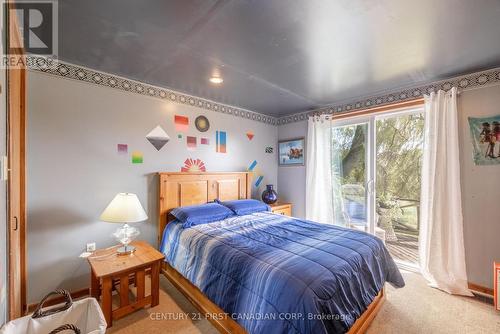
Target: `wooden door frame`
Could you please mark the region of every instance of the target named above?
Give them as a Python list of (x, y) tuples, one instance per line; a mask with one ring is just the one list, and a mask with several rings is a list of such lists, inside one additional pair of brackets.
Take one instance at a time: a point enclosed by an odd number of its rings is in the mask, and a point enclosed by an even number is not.
[[(6, 70), (7, 124), (7, 155), (8, 167), (7, 198), (7, 211), (8, 231), (7, 235), (8, 265), (8, 319), (14, 319), (25, 314), (26, 308), (26, 190), (26, 68), (14, 68), (8, 66)], [(18, 42), (21, 41), (16, 16), (11, 16), (7, 10), (5, 23), (7, 42), (6, 48), (12, 40), (17, 45), (22, 45)], [(14, 55), (25, 59), (24, 50), (20, 50)]]

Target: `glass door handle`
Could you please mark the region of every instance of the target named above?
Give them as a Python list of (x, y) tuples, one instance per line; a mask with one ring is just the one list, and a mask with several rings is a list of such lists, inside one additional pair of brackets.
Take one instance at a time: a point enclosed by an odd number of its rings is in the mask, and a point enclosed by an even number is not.
[(366, 192), (369, 194), (373, 194), (374, 192), (374, 180), (372, 179), (370, 180), (366, 183), (366, 189), (367, 187)]

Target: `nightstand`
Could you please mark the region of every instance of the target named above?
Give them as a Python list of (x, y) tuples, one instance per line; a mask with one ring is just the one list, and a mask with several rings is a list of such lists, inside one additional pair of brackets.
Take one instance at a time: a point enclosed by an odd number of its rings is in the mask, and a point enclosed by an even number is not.
[[(130, 243), (137, 248), (132, 254), (126, 255), (118, 255), (115, 248), (95, 251), (88, 259), (91, 269), (91, 296), (101, 301), (101, 307), (109, 328), (111, 327), (113, 319), (118, 319), (140, 308), (150, 305), (153, 307), (159, 304), (159, 279), (161, 263), (165, 256), (144, 241), (138, 241)], [(112, 310), (112, 295), (113, 289), (116, 289), (119, 295), (119, 308)], [(148, 274), (151, 278), (151, 294), (146, 297), (145, 294), (146, 277)], [(130, 286), (135, 286), (135, 297), (133, 301), (129, 300)]]
[(283, 215), (290, 216), (292, 215), (292, 204), (290, 203), (282, 203), (279, 202), (269, 205), (271, 207), (271, 211), (274, 213)]

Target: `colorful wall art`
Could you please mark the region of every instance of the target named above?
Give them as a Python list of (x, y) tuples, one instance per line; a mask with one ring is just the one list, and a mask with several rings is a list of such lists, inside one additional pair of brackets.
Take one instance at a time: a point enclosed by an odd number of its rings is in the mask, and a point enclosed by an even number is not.
[(258, 174), (257, 179), (254, 185), (258, 188), (260, 185), (264, 177), (263, 175), (259, 175)]
[(303, 137), (295, 139), (279, 141), (279, 148), (278, 146), (279, 154), (279, 166), (291, 166), (304, 165), (305, 146), (304, 144), (305, 142)]
[(199, 159), (194, 159), (188, 158), (184, 161), (184, 165), (181, 169), (181, 172), (206, 172), (206, 168), (204, 162)]
[(189, 118), (185, 116), (177, 115), (175, 115), (174, 118), (175, 128), (177, 132), (185, 132), (188, 130), (189, 124)]
[(265, 153), (272, 154), (273, 152), (273, 147), (269, 146), (265, 148)]
[(221, 153), (227, 153), (226, 146), (226, 144), (227, 136), (225, 131), (216, 131), (216, 152)]
[(198, 116), (195, 120), (195, 125), (198, 131), (202, 132), (206, 132), (210, 128), (210, 124), (206, 116), (200, 115), (202, 116)]
[(127, 154), (128, 152), (128, 145), (126, 144), (117, 144), (117, 150), (118, 154), (123, 155)]
[(255, 180), (254, 185), (254, 186), (258, 188), (260, 185), (264, 177), (257, 165), (258, 164), (256, 160), (254, 160), (249, 166), (247, 169), (248, 171), (253, 172), (253, 180)]
[(255, 159), (249, 166), (247, 169), (249, 171), (254, 171), (254, 169), (257, 165), (257, 161)]
[(497, 116), (484, 118), (474, 118), (468, 117), (473, 147), (473, 157), (475, 165), (489, 165), (500, 164), (500, 115)]
[(143, 163), (143, 153), (140, 151), (133, 151), (132, 154), (132, 163), (135, 164), (139, 164)]
[(157, 125), (159, 126), (156, 127), (150, 132), (146, 135), (146, 138), (158, 151), (171, 139), (161, 126)]
[(204, 137), (200, 139), (200, 144), (203, 145), (209, 145), (209, 140), (208, 138), (204, 138)]
[(254, 133), (250, 131), (249, 130), (246, 134), (247, 138), (250, 140), (252, 140), (254, 136)]
[(186, 136), (186, 138), (187, 146), (188, 150), (195, 150), (197, 146), (197, 138), (192, 136)]

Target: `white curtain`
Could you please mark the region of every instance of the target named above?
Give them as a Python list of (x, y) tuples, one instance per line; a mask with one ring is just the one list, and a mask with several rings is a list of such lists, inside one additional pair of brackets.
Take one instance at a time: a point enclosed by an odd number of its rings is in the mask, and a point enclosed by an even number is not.
[(332, 177), (332, 152), (331, 129), (331, 118), (327, 115), (309, 117), (308, 122), (307, 147), (306, 158), (306, 219), (327, 224), (334, 224)]
[(460, 168), (458, 139), (457, 106), (457, 91), (455, 87), (449, 92), (440, 91), (425, 96), (425, 140), (423, 156), (421, 202), (420, 245), (420, 264), (422, 273), (432, 286), (453, 294), (473, 296), (467, 287), (467, 281), (464, 246), (460, 178)]

